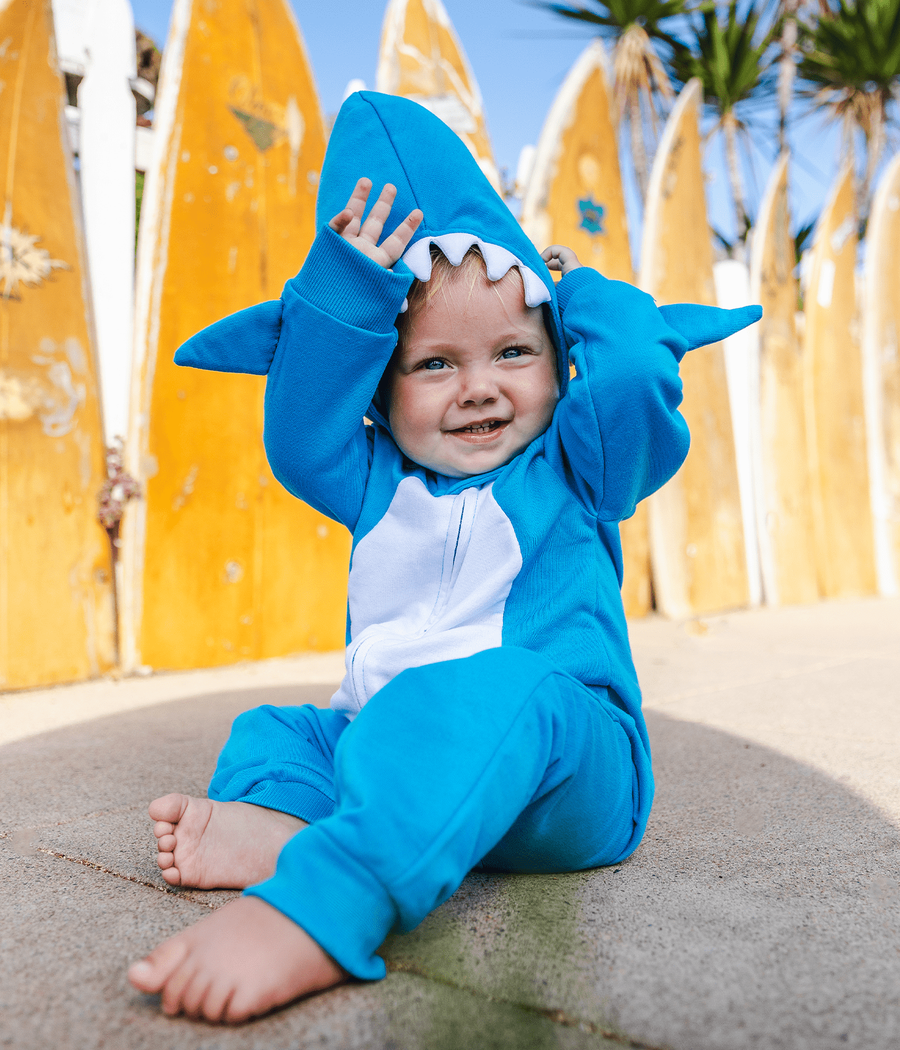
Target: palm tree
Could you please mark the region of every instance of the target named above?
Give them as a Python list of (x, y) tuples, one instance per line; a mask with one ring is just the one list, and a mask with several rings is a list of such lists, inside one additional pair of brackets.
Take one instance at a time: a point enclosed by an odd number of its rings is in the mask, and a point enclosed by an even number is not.
[(782, 0), (781, 5), (782, 14), (778, 79), (779, 135), (779, 152), (783, 152), (787, 147), (787, 117), (793, 93), (798, 47), (798, 13), (804, 0)]
[(872, 181), (884, 148), (887, 128), (891, 118), (889, 107), (896, 98), (900, 79), (900, 0), (820, 0), (822, 10), (815, 27), (808, 32), (802, 42), (798, 74), (815, 106), (828, 110), (833, 118), (843, 123), (849, 153), (853, 153), (853, 130), (862, 130), (866, 143), (865, 173), (857, 195), (859, 221), (864, 224), (868, 213)]
[(743, 115), (748, 103), (771, 91), (774, 59), (771, 46), (781, 30), (778, 21), (761, 30), (760, 24), (771, 5), (764, 0), (750, 0), (749, 4), (739, 5), (739, 0), (730, 0), (725, 11), (718, 11), (711, 5), (705, 5), (692, 20), (692, 37), (689, 48), (677, 50), (673, 57), (673, 71), (682, 82), (698, 76), (703, 87), (705, 105), (718, 119), (710, 135), (720, 130), (724, 138), (726, 163), (736, 220), (738, 245), (743, 244), (751, 224), (747, 209), (738, 151), (738, 134), (748, 134), (748, 125), (738, 112), (739, 106)]
[[(688, 12), (690, 0), (593, 0), (585, 0), (591, 7), (551, 2), (551, 0), (533, 0), (535, 6), (543, 7), (562, 17), (596, 26), (599, 35), (615, 41), (613, 53), (615, 105), (617, 120), (626, 114), (630, 126), (631, 152), (642, 199), (646, 197), (649, 180), (649, 166), (645, 121), (646, 116), (655, 135), (662, 115), (660, 101), (668, 104), (674, 97), (674, 90), (663, 59), (684, 46), (669, 30), (671, 21)], [(661, 44), (664, 49), (662, 57), (657, 49)]]

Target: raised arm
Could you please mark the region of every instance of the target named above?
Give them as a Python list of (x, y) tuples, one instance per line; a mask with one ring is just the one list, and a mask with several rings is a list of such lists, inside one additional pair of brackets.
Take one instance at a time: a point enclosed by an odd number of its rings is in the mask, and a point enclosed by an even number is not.
[(264, 435), (267, 454), (275, 476), (294, 494), (353, 529), (359, 513), (368, 473), (369, 447), (363, 420), (397, 341), (394, 322), (413, 278), (405, 266), (392, 271), (421, 220), (421, 212), (414, 212), (378, 244), (395, 194), (394, 186), (386, 186), (363, 223), (362, 218), (372, 183), (361, 178), (346, 207), (319, 234), (300, 273), (286, 285), (282, 296), (281, 329), (267, 379)]
[(566, 468), (584, 500), (604, 521), (622, 520), (632, 514), (637, 503), (663, 484), (682, 464), (689, 447), (688, 427), (677, 409), (683, 397), (678, 364), (688, 347), (687, 341), (667, 324), (652, 298), (631, 285), (608, 280), (592, 269), (581, 267), (571, 252), (554, 245), (547, 265), (564, 270), (557, 290), (563, 325), (576, 373), (552, 423)]
[(564, 271), (557, 289), (564, 330), (577, 374), (558, 407), (548, 438), (548, 455), (559, 455), (562, 469), (601, 520), (615, 521), (630, 517), (639, 501), (660, 487), (677, 471), (688, 452), (690, 440), (687, 424), (678, 410), (683, 395), (678, 365), (686, 351), (714, 343), (759, 320), (762, 308), (754, 305), (728, 310), (694, 304), (657, 305), (649, 295), (628, 284), (606, 280), (596, 271), (580, 266), (572, 251), (556, 245), (544, 254), (549, 266)]

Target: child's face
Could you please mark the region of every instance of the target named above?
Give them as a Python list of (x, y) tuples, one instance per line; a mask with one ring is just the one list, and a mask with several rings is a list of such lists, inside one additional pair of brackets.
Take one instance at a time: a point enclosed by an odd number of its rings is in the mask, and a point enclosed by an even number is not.
[(559, 395), (553, 346), (543, 323), (541, 309), (526, 307), (520, 279), (514, 273), (495, 283), (480, 275), (471, 291), (465, 282), (450, 275), (443, 288), (412, 317), (404, 344), (395, 353), (389, 376), (391, 431), (399, 447), (412, 461), (449, 477), (466, 477), (484, 473), (508, 462), (548, 427)]

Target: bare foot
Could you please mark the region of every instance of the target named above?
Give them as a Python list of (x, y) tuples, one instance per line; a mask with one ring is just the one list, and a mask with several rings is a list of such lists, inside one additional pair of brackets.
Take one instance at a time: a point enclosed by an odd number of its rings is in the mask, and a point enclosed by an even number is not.
[(345, 980), (348, 974), (299, 926), (260, 898), (243, 897), (227, 904), (192, 927), (163, 942), (149, 956), (129, 967), (128, 978), (138, 990), (148, 993), (162, 993), (162, 1010), (169, 1015), (183, 1013), (191, 1018), (217, 1022), (238, 1023), (271, 1010), (303, 995), (322, 990)]
[(307, 824), (299, 818), (274, 810), (238, 801), (222, 802), (179, 794), (169, 794), (152, 802), (149, 808), (159, 851), (157, 861), (165, 881), (171, 885), (205, 889), (220, 888), (245, 889), (274, 875), (277, 858), (284, 844)]

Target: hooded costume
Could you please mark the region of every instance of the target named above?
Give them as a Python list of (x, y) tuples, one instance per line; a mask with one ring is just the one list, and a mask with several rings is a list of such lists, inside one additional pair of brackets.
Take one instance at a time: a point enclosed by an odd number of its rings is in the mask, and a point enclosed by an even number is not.
[[(288, 282), (280, 300), (243, 310), (198, 334), (177, 351), (178, 364), (267, 375), (265, 445), (274, 474), (289, 491), (353, 532), (345, 675), (328, 713), (309, 708), (264, 708), (239, 718), (220, 760), (209, 796), (246, 801), (291, 813), (313, 824), (286, 844), (273, 878), (250, 890), (295, 920), (353, 975), (372, 979), (385, 971), (375, 951), (390, 928), (410, 929), (453, 891), (474, 863), (515, 870), (569, 870), (620, 861), (635, 849), (645, 829), (653, 794), (649, 749), (620, 594), (622, 563), (618, 524), (677, 471), (689, 449), (677, 363), (687, 350), (721, 339), (758, 319), (759, 307), (728, 311), (688, 305), (657, 308), (649, 295), (583, 267), (566, 274), (556, 286), (538, 253), (458, 137), (427, 110), (403, 98), (360, 92), (346, 101), (332, 131), (316, 206), (320, 231), (298, 276)], [(398, 339), (395, 324), (413, 279), (428, 280), (434, 243), (454, 266), (477, 244), (491, 281), (518, 267), (527, 305), (540, 308), (557, 353), (560, 399), (548, 428), (509, 462), (486, 474), (460, 479), (439, 475), (405, 458), (392, 437), (378, 387)], [(398, 187), (386, 232), (419, 207), (425, 217), (393, 270), (381, 268), (328, 227), (363, 175), (373, 180), (372, 203), (384, 182)]]

